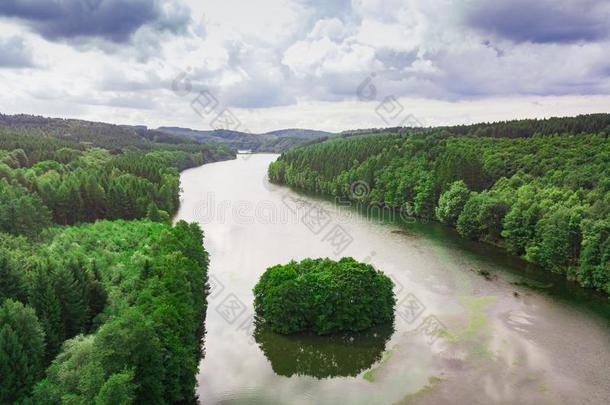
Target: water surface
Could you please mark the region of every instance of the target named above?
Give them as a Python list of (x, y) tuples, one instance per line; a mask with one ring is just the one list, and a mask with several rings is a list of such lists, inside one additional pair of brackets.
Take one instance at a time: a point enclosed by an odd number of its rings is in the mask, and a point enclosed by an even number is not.
[[(198, 395), (203, 404), (352, 404), (439, 403), (606, 404), (610, 396), (610, 325), (608, 300), (506, 255), (493, 247), (463, 241), (441, 226), (392, 217), (388, 212), (361, 212), (342, 201), (335, 202), (293, 192), (287, 188), (269, 184), (265, 177), (268, 164), (278, 156), (269, 154), (239, 155), (237, 160), (210, 164), (181, 173), (182, 203), (177, 218), (200, 223), (206, 234), (206, 246), (211, 256), (211, 292), (206, 322), (205, 356), (200, 365)], [(253, 324), (252, 288), (268, 266), (309, 257), (335, 257), (349, 256), (372, 264), (394, 278), (399, 302), (395, 325), (358, 335), (340, 335), (325, 339), (314, 336), (279, 336)]]

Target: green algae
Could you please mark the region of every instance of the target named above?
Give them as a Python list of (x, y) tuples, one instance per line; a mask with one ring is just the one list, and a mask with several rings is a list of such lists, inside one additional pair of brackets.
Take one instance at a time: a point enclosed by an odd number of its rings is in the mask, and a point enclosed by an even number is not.
[(380, 369), (384, 367), (387, 362), (391, 359), (395, 350), (400, 346), (394, 345), (391, 349), (383, 352), (382, 357), (377, 366), (368, 370), (363, 374), (363, 378), (367, 381), (371, 383), (375, 381), (375, 375)]
[(437, 385), (446, 380), (446, 379), (437, 376), (433, 376), (428, 379), (428, 384), (426, 385), (416, 392), (407, 395), (393, 405), (406, 405), (411, 404), (415, 401), (423, 397), (432, 393)]
[(492, 296), (477, 297), (473, 296), (463, 296), (458, 298), (459, 302), (467, 309), (468, 315), (468, 322), (466, 326), (459, 330), (452, 332), (447, 329), (441, 332), (441, 336), (452, 342), (456, 342), (473, 339), (481, 334), (486, 329), (489, 324), (489, 320), (488, 316), (485, 312), (486, 309), (496, 301), (496, 297)]

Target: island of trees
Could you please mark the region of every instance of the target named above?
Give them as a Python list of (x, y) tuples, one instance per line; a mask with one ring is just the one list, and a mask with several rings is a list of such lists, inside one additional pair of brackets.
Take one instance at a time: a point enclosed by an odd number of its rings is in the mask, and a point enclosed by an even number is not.
[(254, 288), (254, 305), (257, 318), (273, 331), (282, 334), (290, 334), (298, 332), (311, 332), (320, 335), (342, 332), (359, 332), (376, 325), (392, 323), (394, 318), (395, 299), (392, 280), (368, 264), (360, 263), (352, 258), (343, 258), (338, 261), (327, 259), (306, 259), (298, 263), (293, 261), (285, 265), (278, 265), (268, 268)]
[(220, 145), (210, 146), (137, 127), (126, 127), (83, 121), (0, 115), (0, 404), (112, 404), (141, 403), (160, 404), (193, 401), (206, 311), (208, 257), (203, 247), (203, 234), (197, 225), (180, 222), (173, 227), (168, 220), (179, 207), (179, 170), (217, 160), (233, 158), (235, 152)]
[[(462, 237), (492, 243), (503, 247), (509, 252), (536, 264), (545, 270), (561, 273), (585, 287), (598, 289), (610, 294), (610, 120), (610, 114), (596, 114), (571, 118), (531, 120), (441, 128), (415, 129), (396, 128), (386, 133), (346, 133), (337, 138), (284, 153), (269, 169), (269, 178), (274, 182), (367, 204), (405, 211), (415, 217), (437, 220), (456, 229)], [(366, 184), (366, 193), (353, 193), (352, 184)]]

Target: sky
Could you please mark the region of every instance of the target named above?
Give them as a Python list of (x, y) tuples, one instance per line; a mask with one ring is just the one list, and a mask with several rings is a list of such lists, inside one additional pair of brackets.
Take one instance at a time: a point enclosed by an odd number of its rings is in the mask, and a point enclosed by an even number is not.
[(175, 126), (205, 129), (223, 128), (259, 133), (282, 128), (307, 128), (334, 131), (374, 127), (447, 125), (521, 118), (563, 116), (610, 111), (610, 2), (606, 0), (237, 0), (208, 1), (182, 0), (1, 0), (0, 11), (0, 113), (23, 113), (154, 127)]

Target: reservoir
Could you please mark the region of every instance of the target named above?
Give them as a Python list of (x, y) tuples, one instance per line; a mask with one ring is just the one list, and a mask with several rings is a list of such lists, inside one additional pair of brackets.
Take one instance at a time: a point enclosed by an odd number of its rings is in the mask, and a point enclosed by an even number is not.
[[(181, 173), (181, 208), (176, 218), (199, 223), (205, 233), (205, 245), (210, 255), (210, 291), (206, 321), (205, 354), (197, 377), (199, 401), (205, 404), (433, 404), (437, 403), (606, 404), (610, 396), (610, 303), (607, 298), (575, 286), (561, 276), (544, 272), (491, 246), (465, 241), (444, 227), (376, 209), (357, 208), (345, 201), (324, 199), (270, 184), (266, 178), (267, 166), (279, 156), (271, 154), (239, 154), (236, 160), (208, 164)], [(363, 334), (326, 337), (276, 335), (254, 323), (252, 289), (267, 267), (313, 256), (337, 259), (345, 255), (371, 264), (394, 279), (397, 302), (395, 325), (371, 330)]]

